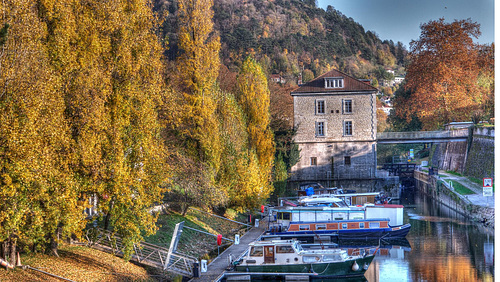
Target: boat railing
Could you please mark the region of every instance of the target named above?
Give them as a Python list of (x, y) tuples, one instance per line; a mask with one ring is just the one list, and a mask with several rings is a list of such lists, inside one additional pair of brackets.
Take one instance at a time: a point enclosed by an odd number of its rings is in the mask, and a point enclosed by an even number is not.
[(282, 225), (284, 224), (273, 222), (274, 223), (270, 223), (268, 227), (268, 231), (272, 234), (274, 234), (278, 232), (284, 232), (286, 231), (286, 227)]

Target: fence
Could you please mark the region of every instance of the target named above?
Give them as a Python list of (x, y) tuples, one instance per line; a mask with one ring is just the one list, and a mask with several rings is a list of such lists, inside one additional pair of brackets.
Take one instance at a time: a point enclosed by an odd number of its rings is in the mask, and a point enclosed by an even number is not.
[[(189, 277), (193, 276), (193, 269), (197, 267), (198, 263), (196, 258), (176, 253), (169, 253), (168, 249), (144, 242), (134, 244), (134, 252), (132, 255), (131, 259), (138, 261), (140, 263), (161, 269), (165, 271), (169, 271)], [(109, 231), (98, 228), (92, 228), (87, 231), (86, 236), (88, 246), (94, 248), (114, 254), (114, 255), (123, 257), (123, 243), (121, 238)]]

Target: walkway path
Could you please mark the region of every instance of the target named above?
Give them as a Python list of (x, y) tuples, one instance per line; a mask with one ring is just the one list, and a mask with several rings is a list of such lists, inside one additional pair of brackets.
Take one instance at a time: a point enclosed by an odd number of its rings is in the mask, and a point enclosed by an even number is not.
[(483, 188), (482, 184), (478, 184), (471, 181), (467, 178), (451, 174), (441, 171), (439, 171), (440, 179), (447, 181), (453, 180), (461, 184), (469, 189), (475, 193), (471, 195), (464, 195), (465, 198), (469, 200), (471, 204), (483, 207), (490, 208), (494, 208), (495, 204), (495, 196), (487, 197), (483, 196)]

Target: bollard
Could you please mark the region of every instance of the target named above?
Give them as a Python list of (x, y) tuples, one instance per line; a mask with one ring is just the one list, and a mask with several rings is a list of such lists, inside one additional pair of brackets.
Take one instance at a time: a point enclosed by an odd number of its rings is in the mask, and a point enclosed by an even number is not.
[(203, 273), (207, 272), (207, 260), (201, 260), (201, 272)]
[(193, 265), (193, 277), (200, 277), (199, 270), (199, 263), (197, 262), (196, 261)]
[(259, 219), (255, 219), (255, 227), (259, 227)]
[(235, 239), (234, 243), (235, 245), (239, 245), (240, 239), (240, 235), (238, 234), (235, 235)]

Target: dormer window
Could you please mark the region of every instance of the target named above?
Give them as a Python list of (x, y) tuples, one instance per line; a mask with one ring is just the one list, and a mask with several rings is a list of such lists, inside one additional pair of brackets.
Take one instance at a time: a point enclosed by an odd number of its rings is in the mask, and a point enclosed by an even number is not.
[(344, 88), (343, 77), (332, 77), (330, 78), (325, 78), (325, 87), (326, 89), (337, 88)]

